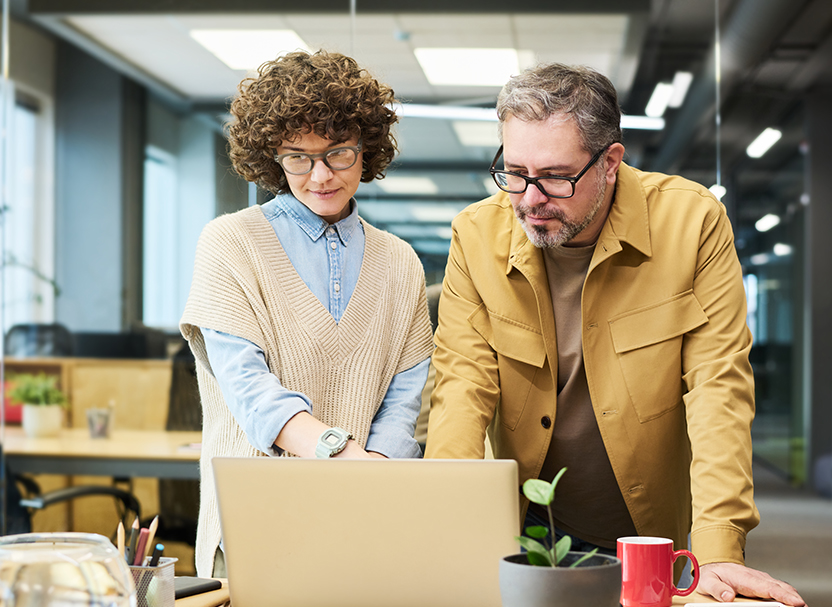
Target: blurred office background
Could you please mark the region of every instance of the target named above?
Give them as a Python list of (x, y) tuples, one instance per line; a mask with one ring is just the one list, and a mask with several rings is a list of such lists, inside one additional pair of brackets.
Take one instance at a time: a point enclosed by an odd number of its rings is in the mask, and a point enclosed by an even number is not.
[[(832, 393), (830, 344), (832, 340), (832, 170), (832, 3), (826, 0), (518, 0), (508, 3), (485, 0), (358, 1), (353, 13), (347, 0), (293, 3), (258, 0), (12, 0), (5, 110), (8, 123), (4, 171), (6, 182), (3, 325), (58, 322), (77, 333), (120, 333), (147, 326), (174, 334), (188, 291), (197, 236), (211, 217), (266, 200), (264, 194), (231, 173), (223, 136), (229, 100), (247, 71), (282, 50), (323, 48), (347, 53), (393, 87), (403, 104), (398, 136), (401, 153), (384, 181), (362, 186), (358, 193), (360, 212), (368, 221), (409, 241), (424, 262), (428, 283), (441, 282), (450, 239), (450, 221), (460, 209), (494, 192), (487, 170), (498, 145), (493, 109), (500, 84), (523, 67), (550, 61), (587, 64), (607, 74), (617, 87), (625, 115), (626, 161), (637, 168), (677, 173), (708, 186), (718, 186), (733, 223), (748, 296), (759, 413), (753, 429), (756, 460), (789, 484), (827, 495), (832, 491)], [(770, 145), (749, 146), (765, 133)]]

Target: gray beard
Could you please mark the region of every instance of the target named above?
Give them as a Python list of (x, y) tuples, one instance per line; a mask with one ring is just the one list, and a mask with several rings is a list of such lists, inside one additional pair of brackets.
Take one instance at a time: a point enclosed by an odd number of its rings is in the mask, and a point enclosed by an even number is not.
[[(605, 171), (601, 170), (596, 181), (596, 198), (588, 213), (580, 221), (571, 221), (559, 210), (546, 211), (542, 213), (533, 214), (528, 206), (515, 206), (515, 213), (525, 233), (535, 247), (543, 249), (555, 248), (565, 245), (585, 230), (595, 218), (603, 205), (606, 190), (605, 177)], [(550, 219), (555, 218), (562, 224), (556, 232), (552, 232), (546, 227), (527, 223), (525, 219), (527, 215)]]

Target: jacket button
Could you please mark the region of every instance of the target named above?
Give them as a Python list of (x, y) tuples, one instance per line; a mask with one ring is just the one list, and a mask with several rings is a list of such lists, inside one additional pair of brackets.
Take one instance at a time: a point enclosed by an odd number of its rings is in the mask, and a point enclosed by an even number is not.
[(551, 420), (549, 416), (545, 416), (541, 418), (541, 424), (544, 429), (548, 429), (550, 428), (552, 424)]

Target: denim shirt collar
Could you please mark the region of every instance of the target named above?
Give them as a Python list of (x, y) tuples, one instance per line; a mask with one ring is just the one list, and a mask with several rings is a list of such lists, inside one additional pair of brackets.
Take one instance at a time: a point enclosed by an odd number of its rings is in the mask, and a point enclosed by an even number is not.
[(317, 241), (325, 232), (330, 225), (336, 230), (343, 244), (347, 246), (352, 235), (359, 224), (357, 205), (354, 198), (350, 200), (351, 211), (348, 216), (334, 224), (330, 224), (317, 215), (291, 194), (278, 195), (272, 200), (263, 205), (263, 210), (267, 213), (272, 212), (277, 213), (281, 211), (292, 218), (295, 222), (312, 241)]

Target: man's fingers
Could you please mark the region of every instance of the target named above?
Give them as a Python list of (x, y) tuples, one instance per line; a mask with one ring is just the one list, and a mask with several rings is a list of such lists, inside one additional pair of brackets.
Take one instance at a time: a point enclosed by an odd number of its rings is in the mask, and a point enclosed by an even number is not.
[(726, 602), (730, 602), (734, 600), (735, 596), (734, 590), (714, 573), (708, 570), (701, 570), (700, 580), (696, 590), (702, 594), (706, 594), (719, 601)]

